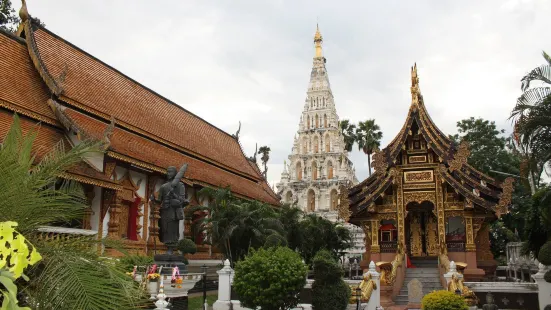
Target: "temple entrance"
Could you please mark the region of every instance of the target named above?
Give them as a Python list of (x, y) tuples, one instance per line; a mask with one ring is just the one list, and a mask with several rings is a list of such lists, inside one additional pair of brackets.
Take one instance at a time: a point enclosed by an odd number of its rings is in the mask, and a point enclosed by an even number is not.
[(420, 203), (412, 202), (406, 206), (407, 216), (405, 220), (405, 237), (407, 254), (411, 257), (436, 257), (438, 254), (438, 228), (437, 219), (433, 213), (434, 205), (430, 202), (426, 202)]

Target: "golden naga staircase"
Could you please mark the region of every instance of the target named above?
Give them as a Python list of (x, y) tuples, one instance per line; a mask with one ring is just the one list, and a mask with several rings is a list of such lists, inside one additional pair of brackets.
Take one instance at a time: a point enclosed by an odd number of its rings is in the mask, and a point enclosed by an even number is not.
[(467, 267), (467, 264), (462, 262), (454, 262), (455, 266), (452, 265), (447, 254), (447, 247), (445, 243), (440, 249), (439, 260), (440, 267), (443, 272), (441, 276), (444, 285), (446, 281), (443, 275), (449, 273), (451, 269), (453, 272), (451, 280), (448, 284), (443, 286), (449, 291), (453, 292), (460, 291), (465, 300), (469, 306), (473, 306), (478, 303), (478, 299), (472, 290), (471, 290), (464, 284), (462, 271)]
[(359, 289), (360, 287), (362, 294), (361, 292), (361, 297), (360, 299), (361, 303), (367, 303), (369, 300), (371, 296), (373, 291), (377, 289), (377, 287), (376, 283), (372, 278), (372, 274), (368, 272), (364, 274), (364, 275), (361, 283), (357, 286), (350, 285), (350, 288), (352, 292), (352, 296), (349, 300), (349, 304), (353, 304), (357, 303), (357, 295), (356, 297), (354, 293), (358, 287)]
[(403, 246), (398, 245), (396, 256), (392, 262), (384, 262), (384, 261), (376, 263), (376, 266), (380, 269), (381, 273), (381, 285), (393, 286), (395, 282), (397, 275), (398, 267), (401, 266), (404, 259), (404, 253)]

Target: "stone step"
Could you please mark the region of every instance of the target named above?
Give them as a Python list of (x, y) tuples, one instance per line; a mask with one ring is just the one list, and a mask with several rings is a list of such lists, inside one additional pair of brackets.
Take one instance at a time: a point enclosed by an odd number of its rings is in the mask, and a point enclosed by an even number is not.
[(424, 273), (420, 273), (418, 274), (406, 274), (405, 278), (409, 279), (418, 278), (435, 278), (439, 279), (440, 277), (440, 275), (436, 274)]

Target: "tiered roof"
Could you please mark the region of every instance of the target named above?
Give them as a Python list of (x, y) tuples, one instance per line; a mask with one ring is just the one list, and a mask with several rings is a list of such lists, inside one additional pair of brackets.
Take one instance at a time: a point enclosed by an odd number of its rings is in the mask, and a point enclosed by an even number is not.
[(470, 153), (467, 141), (458, 145), (448, 137), (435, 125), (427, 111), (419, 87), (419, 82), (416, 65), (411, 69), (412, 79), (411, 93), (412, 97), (412, 102), (405, 122), (401, 130), (385, 149), (376, 152), (373, 156), (373, 165), (376, 173), (349, 190), (350, 208), (354, 217), (367, 210), (387, 189), (394, 182), (396, 177), (400, 177), (393, 168), (396, 166), (397, 159), (413, 131), (417, 131), (427, 141), (427, 148), (434, 151), (442, 178), (458, 192), (475, 205), (496, 213), (497, 216), (506, 212), (507, 206), (510, 202), (510, 193), (513, 179), (507, 178), (503, 184), (477, 170), (466, 162)]
[(254, 165), (245, 156), (237, 139), (130, 78), (39, 25), (30, 18), (22, 17), (23, 21), (18, 31), (19, 37), (2, 32), (0, 36), (0, 72), (8, 72), (0, 80), (0, 106), (35, 120), (50, 124), (58, 134), (73, 128), (84, 136), (103, 140), (103, 132), (113, 120), (115, 125), (107, 149), (107, 156), (164, 174), (167, 166), (188, 163), (189, 167), (184, 182), (206, 186), (225, 187), (230, 186), (233, 192), (240, 196), (259, 200), (272, 204), (278, 204), (278, 199)]

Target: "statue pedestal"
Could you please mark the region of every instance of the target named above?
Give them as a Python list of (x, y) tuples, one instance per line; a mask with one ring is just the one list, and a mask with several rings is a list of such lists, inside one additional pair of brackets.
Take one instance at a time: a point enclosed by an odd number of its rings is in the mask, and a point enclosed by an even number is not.
[(393, 286), (381, 285), (381, 306), (386, 307), (392, 306), (394, 305), (394, 301), (392, 300)]
[(185, 259), (183, 255), (171, 254), (158, 254), (154, 256), (154, 263), (159, 267), (163, 267), (162, 274), (172, 274), (172, 268), (177, 266), (181, 274), (187, 273), (187, 265), (183, 263)]

